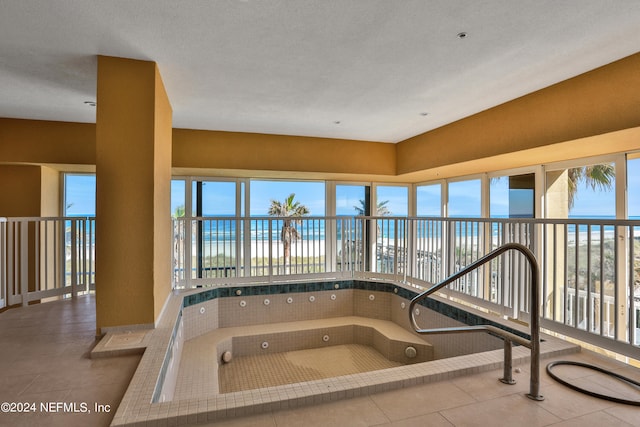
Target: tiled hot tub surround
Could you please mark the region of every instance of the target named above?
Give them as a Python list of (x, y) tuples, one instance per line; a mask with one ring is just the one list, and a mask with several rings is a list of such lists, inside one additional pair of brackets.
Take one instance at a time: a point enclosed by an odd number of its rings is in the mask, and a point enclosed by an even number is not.
[[(335, 280), (328, 281), (237, 286), (204, 289), (184, 296), (181, 311), (184, 328), (184, 340), (188, 341), (221, 328), (247, 327), (272, 323), (293, 322), (353, 316), (390, 321), (411, 332), (407, 313), (409, 301), (418, 293), (393, 283), (356, 280)], [(476, 334), (434, 335), (428, 337), (428, 359), (433, 360), (499, 349), (503, 346), (501, 339), (483, 333)], [(445, 303), (429, 299), (421, 305), (429, 310), (423, 310), (417, 317), (426, 325), (439, 328), (489, 323), (486, 319)], [(178, 375), (178, 365), (174, 363), (177, 353), (169, 350), (154, 395), (153, 403), (171, 400), (174, 393), (172, 388)], [(273, 345), (268, 351), (284, 352), (290, 350), (292, 340), (300, 343), (291, 348), (309, 348), (307, 336), (311, 331), (288, 331), (277, 335), (282, 336), (281, 345)], [(249, 340), (260, 343), (268, 339), (272, 334), (263, 332), (259, 334), (212, 342), (219, 356), (227, 350), (237, 356), (239, 346), (232, 344)], [(193, 385), (189, 390), (196, 389), (204, 395), (213, 394), (205, 392), (206, 387)], [(172, 343), (182, 347), (181, 342), (172, 339)], [(192, 380), (199, 382), (203, 380), (198, 376)], [(526, 336), (519, 331), (509, 331)], [(220, 356), (212, 359), (219, 362)], [(407, 359), (402, 363), (410, 363)]]
[[(393, 283), (356, 280), (336, 280), (334, 281), (274, 284), (268, 285), (223, 287), (208, 289), (183, 297), (184, 320), (187, 324), (185, 328), (185, 339), (187, 340), (213, 329), (224, 327), (247, 325), (267, 322), (271, 323), (318, 318), (335, 317), (339, 315), (359, 315), (376, 318), (392, 317), (393, 306), (386, 304), (389, 300), (379, 301), (373, 311), (357, 301), (354, 303), (353, 313), (344, 313), (344, 306), (334, 304), (325, 299), (316, 298), (317, 310), (312, 304), (307, 305), (298, 313), (286, 311), (287, 305), (282, 302), (286, 299), (275, 299), (275, 295), (306, 294), (303, 298), (319, 292), (354, 290), (378, 292), (390, 295), (396, 295), (407, 303), (419, 293)], [(427, 298), (420, 305), (466, 325), (490, 324), (528, 339), (530, 335), (521, 331), (438, 300)], [(222, 313), (210, 310), (202, 304), (206, 302), (231, 298), (241, 301), (260, 295), (270, 300), (270, 304), (255, 304), (251, 307), (240, 307), (239, 303), (233, 303), (233, 313)], [(198, 316), (199, 310), (205, 307), (205, 316)], [(296, 295), (291, 295), (293, 305), (297, 302)], [(351, 301), (345, 303), (350, 306)], [(366, 312), (361, 314), (359, 310)], [(242, 308), (246, 309), (243, 314)], [(404, 316), (408, 318), (405, 311)]]
[[(205, 422), (236, 416), (357, 396), (448, 378), (467, 373), (496, 368), (502, 362), (502, 350), (497, 350), (457, 357), (452, 362), (438, 361), (394, 368), (372, 374), (366, 373), (331, 379), (308, 382), (305, 388), (286, 386), (271, 387), (267, 393), (260, 390), (224, 394), (193, 399), (152, 403), (153, 399), (159, 397), (164, 383), (172, 381), (176, 365), (176, 345), (180, 347), (184, 341), (205, 333), (209, 330), (264, 321), (264, 312), (271, 312), (270, 321), (279, 322), (277, 312), (282, 316), (296, 315), (305, 317), (324, 316), (321, 303), (353, 310), (347, 315), (389, 319), (404, 327), (408, 326), (407, 302), (418, 293), (394, 283), (356, 280), (337, 280), (331, 281), (263, 285), (229, 286), (191, 291), (172, 295), (165, 312), (153, 331), (153, 338), (143, 357), (131, 383), (113, 420), (113, 425), (166, 425)], [(421, 317), (431, 313), (449, 326), (461, 322), (472, 325), (489, 323), (523, 336), (528, 334), (517, 329), (466, 311), (442, 301), (426, 299), (421, 306), (439, 311), (422, 310)], [(546, 352), (574, 351), (575, 347), (561, 341), (549, 340), (543, 346)], [(439, 337), (445, 342), (456, 336), (465, 336), (466, 344), (479, 334), (434, 335), (435, 341)], [(529, 358), (529, 350), (522, 348), (514, 348), (514, 361)], [(242, 313), (239, 309), (242, 300), (253, 309)], [(295, 304), (300, 299), (305, 300), (305, 304)], [(289, 312), (277, 308), (290, 307)], [(329, 317), (336, 316), (329, 310)]]

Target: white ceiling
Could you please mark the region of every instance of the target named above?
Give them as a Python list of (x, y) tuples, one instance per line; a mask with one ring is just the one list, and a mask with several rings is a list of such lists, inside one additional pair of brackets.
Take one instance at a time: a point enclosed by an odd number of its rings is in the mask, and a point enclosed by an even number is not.
[[(95, 122), (95, 109), (83, 103), (95, 99), (97, 54), (157, 61), (174, 111), (173, 127), (281, 134), (396, 142), (438, 127), (640, 51), (640, 0), (137, 0), (0, 0), (0, 117)], [(469, 35), (463, 39), (456, 37), (461, 31)]]

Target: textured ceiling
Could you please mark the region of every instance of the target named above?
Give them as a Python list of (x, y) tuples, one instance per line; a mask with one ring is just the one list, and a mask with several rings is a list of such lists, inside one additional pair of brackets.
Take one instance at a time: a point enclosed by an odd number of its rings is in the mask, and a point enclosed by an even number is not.
[[(173, 127), (281, 134), (396, 142), (438, 127), (640, 51), (640, 1), (636, 0), (397, 0), (52, 0), (0, 0), (0, 117), (95, 122), (95, 109), (83, 103), (95, 99), (97, 54), (157, 61), (174, 111)], [(467, 38), (457, 38), (459, 32), (467, 32)]]

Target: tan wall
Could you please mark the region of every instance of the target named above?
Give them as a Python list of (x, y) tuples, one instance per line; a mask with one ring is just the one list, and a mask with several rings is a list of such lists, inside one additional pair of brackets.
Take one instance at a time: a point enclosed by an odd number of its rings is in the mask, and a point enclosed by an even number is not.
[(173, 238), (172, 225), (170, 219), (167, 214), (171, 209), (172, 147), (172, 110), (158, 67), (155, 66), (155, 76), (154, 135), (155, 139), (154, 148), (154, 289), (154, 319), (157, 320), (171, 290), (172, 259), (171, 244)]
[(95, 124), (13, 119), (0, 118), (0, 162), (15, 162), (49, 164), (72, 164), (95, 165)]
[(203, 168), (282, 171), (395, 175), (395, 145), (385, 143), (319, 138), (228, 132), (174, 129), (173, 136), (174, 151), (173, 166), (179, 168)]
[[(227, 170), (305, 172), (337, 174), (354, 174), (394, 176), (396, 171), (395, 145), (375, 142), (230, 132), (173, 129), (172, 165), (177, 168)], [(0, 118), (0, 162), (70, 165), (96, 165), (96, 126), (92, 124), (55, 122)]]
[[(0, 165), (0, 217), (25, 217), (58, 216), (59, 202), (59, 173), (47, 167), (28, 165)], [(35, 229), (34, 225), (30, 224), (28, 230), (29, 235), (28, 240), (28, 289), (33, 292), (36, 287), (36, 259), (35, 255), (36, 251)], [(18, 259), (20, 254), (14, 254)], [(41, 273), (46, 270), (41, 267)]]
[(41, 166), (19, 165), (0, 165), (0, 216), (5, 217), (36, 217), (41, 215)]
[[(173, 129), (172, 167), (197, 174), (197, 170), (231, 176), (260, 176), (259, 171), (278, 172), (282, 177), (309, 174), (316, 178), (340, 179), (335, 174), (346, 174), (353, 180), (359, 176), (411, 182), (516, 167), (640, 148), (637, 139), (622, 141), (620, 132), (640, 126), (640, 53), (592, 71), (397, 144), (347, 140), (183, 129)], [(59, 164), (95, 164), (95, 126), (91, 124), (48, 122), (28, 120), (0, 119), (0, 162), (21, 162)], [(609, 140), (607, 133), (614, 136)]]
[(43, 166), (41, 169), (41, 203), (40, 216), (49, 217), (57, 217), (61, 215), (60, 202), (60, 174), (58, 171), (48, 167)]
[[(640, 53), (493, 108), (451, 124), (404, 141), (397, 145), (398, 174), (403, 174), (467, 161), (546, 146), (553, 144), (640, 126)], [(580, 149), (575, 150), (578, 158)]]
[[(99, 225), (96, 229), (96, 316), (98, 330), (104, 327), (138, 324), (148, 325), (155, 323), (157, 299), (162, 299), (161, 295), (155, 295), (156, 281), (161, 288), (169, 283), (169, 270), (166, 264), (160, 271), (156, 270), (156, 253), (170, 247), (170, 233), (160, 230), (162, 220), (168, 227), (170, 164), (159, 165), (170, 158), (170, 136), (163, 133), (172, 126), (165, 122), (170, 111), (164, 93), (157, 97), (157, 71), (155, 63), (100, 56), (98, 60), (98, 97), (96, 133), (96, 220)], [(158, 147), (164, 143), (169, 147)]]

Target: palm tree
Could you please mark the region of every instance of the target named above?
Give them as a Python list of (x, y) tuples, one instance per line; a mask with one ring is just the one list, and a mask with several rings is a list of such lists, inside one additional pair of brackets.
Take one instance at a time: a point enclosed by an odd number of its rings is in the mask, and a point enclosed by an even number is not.
[(283, 224), (280, 235), (280, 239), (283, 244), (284, 250), (284, 259), (285, 269), (288, 264), (290, 253), (291, 244), (300, 238), (300, 234), (295, 227), (296, 224), (301, 224), (301, 220), (297, 219), (310, 213), (308, 208), (296, 200), (294, 203), (295, 193), (291, 193), (283, 202), (277, 201), (272, 199), (268, 212), (270, 216), (282, 218)]
[[(392, 213), (387, 206), (390, 200), (384, 200), (386, 201), (381, 201), (377, 203), (376, 214), (375, 212), (374, 216), (390, 216)], [(360, 206), (354, 206), (354, 208), (357, 212), (359, 216), (365, 216), (365, 202), (362, 198), (359, 201)]]
[(185, 206), (184, 204), (176, 207), (174, 213), (173, 212), (173, 217), (176, 218), (184, 217), (185, 215)]
[(578, 185), (583, 181), (594, 190), (611, 190), (615, 179), (615, 170), (614, 165), (609, 163), (610, 164), (600, 164), (568, 169), (569, 203), (569, 208), (573, 207), (577, 193)]

